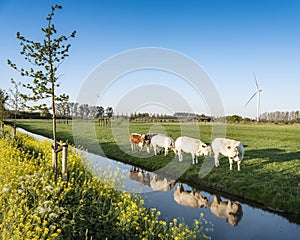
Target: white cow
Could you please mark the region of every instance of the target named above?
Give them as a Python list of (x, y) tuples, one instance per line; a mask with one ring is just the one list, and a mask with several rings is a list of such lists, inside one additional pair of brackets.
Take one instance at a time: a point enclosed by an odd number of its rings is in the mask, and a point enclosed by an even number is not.
[(230, 166), (230, 170), (232, 170), (232, 167), (233, 161), (236, 161), (238, 166), (238, 171), (240, 171), (240, 166), (242, 159), (243, 161), (244, 153), (244, 148), (241, 142), (239, 141), (223, 138), (218, 138), (214, 139), (211, 145), (214, 153), (215, 166), (217, 167), (220, 166), (219, 159), (220, 159), (222, 155), (228, 157)]
[(200, 140), (185, 136), (180, 136), (182, 137), (178, 137), (175, 142), (175, 146), (176, 154), (178, 154), (179, 162), (183, 162), (183, 158), (182, 151), (188, 153), (190, 153), (192, 156), (192, 163), (195, 164), (195, 160), (196, 158), (196, 163), (198, 163), (198, 159), (197, 157), (202, 155), (207, 156), (209, 156), (211, 152), (211, 147), (207, 145)]
[(164, 156), (166, 156), (168, 153), (168, 151), (174, 149), (174, 139), (173, 141), (172, 137), (162, 134), (156, 134), (158, 135), (154, 135), (151, 139), (151, 145), (152, 145), (154, 150), (154, 154), (157, 155), (157, 152), (158, 148), (164, 148), (165, 150)]

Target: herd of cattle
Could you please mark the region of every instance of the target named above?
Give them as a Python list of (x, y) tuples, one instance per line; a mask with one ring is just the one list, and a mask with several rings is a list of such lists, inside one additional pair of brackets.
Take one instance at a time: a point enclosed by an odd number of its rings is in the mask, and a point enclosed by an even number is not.
[(166, 156), (170, 150), (173, 150), (176, 155), (178, 155), (179, 162), (183, 162), (183, 157), (182, 152), (191, 154), (193, 164), (198, 163), (198, 156), (210, 156), (213, 151), (214, 155), (214, 162), (216, 167), (220, 166), (219, 161), (222, 155), (229, 158), (230, 170), (234, 169), (232, 166), (234, 161), (237, 162), (237, 168), (240, 172), (240, 164), (243, 159), (244, 155), (244, 148), (241, 142), (235, 140), (223, 138), (215, 138), (212, 142), (210, 146), (202, 142), (201, 140), (185, 136), (178, 137), (174, 142), (173, 137), (162, 134), (158, 134), (152, 133), (146, 134), (130, 133), (130, 139), (131, 147), (132, 151), (146, 148), (148, 153), (150, 153), (150, 148), (152, 145), (154, 152), (155, 156), (162, 149), (164, 149), (164, 156)]
[[(231, 225), (236, 226), (241, 219), (243, 214), (242, 207), (239, 202), (227, 201), (222, 201), (220, 197), (214, 195), (212, 203), (208, 198), (204, 196), (199, 192), (194, 189), (190, 190), (185, 190), (182, 184), (180, 182), (174, 191), (174, 199), (178, 204), (189, 207), (194, 208), (210, 208), (211, 212), (218, 217), (223, 218)], [(150, 173), (134, 167), (130, 171), (130, 179), (137, 181), (142, 185), (146, 185), (150, 186), (153, 190), (158, 191), (166, 192), (171, 190), (176, 185), (175, 180), (171, 180), (161, 176), (157, 175), (150, 176)]]

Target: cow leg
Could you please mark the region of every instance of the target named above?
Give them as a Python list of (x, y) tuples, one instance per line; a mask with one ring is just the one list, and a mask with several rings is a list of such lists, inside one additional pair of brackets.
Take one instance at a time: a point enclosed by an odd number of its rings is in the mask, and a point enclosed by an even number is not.
[(147, 146), (147, 152), (150, 153), (150, 148), (151, 147)]
[(167, 156), (168, 152), (168, 147), (165, 147), (165, 151), (164, 156)]
[(154, 155), (157, 155), (157, 149), (155, 144), (153, 147), (154, 151)]
[(183, 154), (184, 153), (180, 152), (180, 162), (184, 161), (183, 160)]
[(233, 159), (229, 158), (230, 170), (234, 169), (232, 167), (233, 163)]
[(219, 159), (220, 156), (219, 153), (216, 153), (214, 157), (215, 162), (215, 166), (218, 167), (220, 166)]
[(133, 152), (135, 149), (135, 144), (133, 143), (131, 143), (131, 148)]
[(194, 166), (195, 162), (195, 155), (194, 154), (190, 154), (192, 155), (192, 163)]
[(240, 168), (241, 161), (237, 161), (238, 169), (238, 171), (242, 170)]
[(181, 158), (181, 149), (177, 149), (176, 154), (178, 155), (178, 159), (180, 163), (182, 161)]

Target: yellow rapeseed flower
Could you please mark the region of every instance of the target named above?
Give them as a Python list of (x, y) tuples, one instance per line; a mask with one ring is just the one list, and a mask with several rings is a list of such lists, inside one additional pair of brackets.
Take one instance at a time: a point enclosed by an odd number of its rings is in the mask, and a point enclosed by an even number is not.
[(44, 233), (42, 233), (46, 236), (49, 232), (49, 228), (44, 228)]

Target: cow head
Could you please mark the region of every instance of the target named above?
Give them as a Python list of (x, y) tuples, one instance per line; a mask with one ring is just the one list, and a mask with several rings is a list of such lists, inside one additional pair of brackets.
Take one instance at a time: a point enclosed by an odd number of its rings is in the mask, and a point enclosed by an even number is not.
[(238, 146), (234, 146), (228, 145), (226, 148), (228, 157), (235, 161), (241, 161), (242, 159), (241, 160), (240, 147)]
[(170, 141), (169, 150), (173, 150), (176, 155), (175, 150), (175, 142), (170, 136)]
[(201, 203), (203, 208), (204, 207), (210, 207), (211, 203), (210, 202), (206, 196), (202, 196), (198, 191), (197, 193), (196, 191), (195, 196)]
[(233, 226), (237, 226), (243, 214), (242, 207), (240, 203), (238, 202), (233, 202), (229, 201), (227, 206), (227, 210), (228, 214), (227, 222)]
[(138, 146), (142, 148), (143, 146), (144, 148), (145, 143), (146, 145), (145, 138), (145, 134), (142, 134), (141, 136), (141, 140), (138, 144)]
[(211, 152), (211, 147), (205, 144), (200, 144), (198, 149), (196, 153), (197, 157), (198, 156), (204, 155), (205, 157), (210, 156)]
[(146, 145), (149, 146), (151, 142), (151, 135), (149, 134), (145, 134), (144, 136), (144, 140)]

